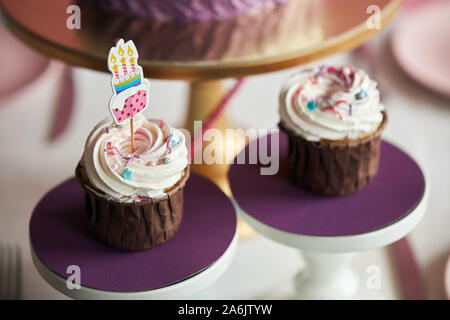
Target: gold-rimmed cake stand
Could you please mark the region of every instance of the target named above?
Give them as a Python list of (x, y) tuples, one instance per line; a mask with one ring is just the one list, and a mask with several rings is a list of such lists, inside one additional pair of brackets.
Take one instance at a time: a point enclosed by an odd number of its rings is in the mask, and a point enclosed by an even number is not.
[[(139, 62), (149, 78), (183, 80), (189, 81), (190, 88), (189, 107), (186, 126), (192, 133), (194, 120), (203, 120), (216, 106), (223, 95), (222, 79), (255, 75), (297, 66), (356, 47), (384, 28), (400, 8), (402, 0), (291, 0), (277, 7), (224, 20), (190, 21), (157, 21), (146, 18), (139, 18), (123, 12), (118, 13), (113, 10), (103, 11), (92, 6), (93, 1), (73, 0), (0, 0), (4, 22), (15, 35), (42, 53), (73, 65), (107, 72), (106, 60), (109, 49), (118, 38), (132, 39), (139, 50)], [(193, 165), (195, 170), (210, 178), (220, 186), (225, 193), (231, 194), (226, 176), (228, 165), (203, 165)], [(215, 125), (220, 131), (232, 126), (223, 116)], [(72, 28), (80, 21), (80, 29)]]

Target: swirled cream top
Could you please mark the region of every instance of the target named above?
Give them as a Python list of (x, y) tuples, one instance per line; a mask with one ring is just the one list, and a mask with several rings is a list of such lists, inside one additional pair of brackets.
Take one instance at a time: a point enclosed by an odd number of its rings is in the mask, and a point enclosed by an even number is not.
[(87, 175), (93, 186), (102, 191), (111, 198), (117, 201), (124, 202), (139, 201), (150, 198), (157, 198), (164, 195), (164, 191), (177, 183), (181, 178), (188, 163), (187, 156), (187, 150), (184, 135), (178, 130), (161, 120), (149, 120), (142, 116), (135, 118), (135, 152), (131, 154), (131, 138), (129, 126), (117, 127), (112, 120), (104, 120), (97, 125), (90, 134), (87, 140), (82, 161), (85, 167)]
[(280, 120), (283, 125), (309, 141), (355, 139), (376, 131), (383, 120), (384, 105), (380, 103), (380, 95), (375, 81), (371, 79), (365, 71), (360, 69), (356, 70), (350, 66), (337, 67), (329, 66), (322, 66), (305, 69), (290, 77), (281, 90), (279, 98), (280, 110)]

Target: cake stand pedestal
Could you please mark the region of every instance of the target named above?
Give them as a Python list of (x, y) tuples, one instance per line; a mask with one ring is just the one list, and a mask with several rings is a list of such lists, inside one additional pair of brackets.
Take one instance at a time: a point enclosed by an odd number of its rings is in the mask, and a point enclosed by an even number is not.
[[(180, 228), (173, 238), (153, 249), (135, 252), (129, 252), (110, 248), (96, 241), (90, 233), (86, 214), (84, 210), (83, 192), (75, 178), (69, 179), (45, 195), (34, 210), (30, 223), (30, 239), (33, 261), (39, 273), (52, 287), (71, 298), (80, 299), (181, 299), (191, 296), (205, 288), (219, 278), (231, 263), (237, 244), (236, 216), (232, 203), (212, 182), (192, 172), (184, 190), (184, 216)], [(79, 288), (74, 288), (74, 283), (79, 283)], [(210, 211), (214, 207), (214, 216)]]
[[(374, 249), (388, 245), (404, 237), (415, 228), (425, 213), (428, 197), (428, 188), (423, 171), (411, 157), (390, 143), (382, 141), (379, 173), (366, 188), (354, 194), (340, 197), (329, 197), (316, 194), (297, 187), (288, 178), (285, 161), (288, 149), (287, 135), (279, 132), (280, 170), (276, 175), (260, 175), (261, 165), (233, 164), (230, 169), (229, 177), (235, 205), (242, 218), (259, 233), (277, 242), (299, 249), (307, 264), (306, 269), (295, 277), (296, 297), (304, 299), (338, 299), (357, 298), (356, 293), (361, 285), (377, 287), (377, 266), (374, 266), (372, 277), (366, 274), (367, 279), (363, 282), (349, 264), (358, 251)], [(251, 149), (262, 139), (255, 141), (244, 150), (247, 160)], [(272, 148), (269, 143), (269, 155)]]

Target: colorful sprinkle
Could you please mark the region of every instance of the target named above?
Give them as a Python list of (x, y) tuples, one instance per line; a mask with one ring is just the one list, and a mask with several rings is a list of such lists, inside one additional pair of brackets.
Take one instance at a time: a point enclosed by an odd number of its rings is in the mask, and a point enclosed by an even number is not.
[(112, 156), (115, 155), (115, 151), (113, 147), (111, 142), (108, 142), (104, 151), (105, 151), (108, 156)]
[(169, 151), (169, 154), (172, 153), (172, 147), (170, 139), (168, 140), (167, 141), (167, 147)]
[(349, 115), (352, 116), (352, 104), (349, 104)]
[(115, 154), (114, 150), (110, 149), (106, 149), (104, 150), (108, 156), (114, 156)]
[(331, 73), (338, 71), (337, 70), (335, 67), (331, 66), (329, 66), (327, 70), (330, 74)]
[(323, 76), (327, 71), (327, 66), (323, 65), (319, 68), (318, 74), (317, 72), (317, 76)]
[(109, 127), (106, 127), (106, 133), (109, 134)]
[(180, 142), (179, 138), (176, 134), (175, 136), (175, 133), (171, 133), (170, 135), (170, 139), (172, 146), (175, 146), (179, 144)]
[(303, 89), (303, 87), (301, 87), (297, 89), (292, 96), (292, 103), (294, 103), (294, 102), (298, 97)]
[(122, 171), (121, 176), (122, 176), (124, 180), (128, 180), (129, 181), (133, 179), (133, 171), (128, 168), (124, 168), (126, 169)]
[(309, 77), (309, 79), (310, 83), (311, 81), (311, 84), (317, 84), (317, 78), (313, 76)]
[(161, 129), (164, 125), (164, 120), (160, 120), (159, 126)]
[(352, 78), (352, 74), (349, 72), (345, 72), (349, 69), (345, 69), (342, 73), (342, 76), (347, 86), (350, 87), (353, 82)]
[(163, 164), (168, 164), (169, 163), (169, 159), (167, 158), (162, 158), (161, 160)]
[(309, 102), (308, 100), (307, 107), (310, 111), (317, 109), (316, 108), (316, 102), (312, 100), (310, 100)]
[(342, 114), (337, 110), (336, 110), (334, 106), (328, 105), (330, 106), (327, 106), (321, 109), (322, 112), (325, 112), (329, 110), (333, 111), (337, 116), (338, 114), (339, 119), (342, 120), (343, 120)]
[(137, 196), (133, 199), (136, 201), (140, 201), (147, 200), (151, 199), (148, 197)]
[(368, 96), (367, 92), (363, 89), (361, 89), (361, 91), (356, 94), (355, 97), (357, 100), (361, 100), (367, 97)]
[(338, 86), (342, 85), (340, 84), (342, 83), (336, 80), (337, 79), (332, 79), (332, 81), (333, 85)]
[(338, 105), (342, 103), (348, 103), (348, 101), (344, 100), (338, 100), (336, 103), (336, 105)]

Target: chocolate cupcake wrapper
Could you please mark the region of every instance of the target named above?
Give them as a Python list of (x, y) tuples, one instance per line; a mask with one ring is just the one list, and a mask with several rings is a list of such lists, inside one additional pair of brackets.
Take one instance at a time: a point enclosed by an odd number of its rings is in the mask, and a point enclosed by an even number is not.
[(91, 185), (87, 183), (83, 168), (79, 165), (76, 171), (77, 178), (84, 190), (85, 198), (85, 208), (88, 216), (88, 220), (90, 228), (95, 237), (101, 242), (111, 247), (132, 251), (149, 249), (163, 243), (173, 237), (181, 224), (183, 212), (183, 191), (186, 181), (189, 176), (189, 166), (185, 171), (183, 178), (162, 197), (155, 199), (145, 200), (134, 203), (122, 203), (109, 199), (104, 195), (93, 189)]
[(281, 123), (279, 125), (280, 129), (288, 134), (289, 140), (288, 165), (290, 175), (296, 184), (309, 190), (323, 194), (333, 196), (343, 195), (355, 192), (365, 187), (377, 173), (379, 165), (379, 156), (381, 141), (381, 133), (387, 121), (386, 113), (384, 113), (384, 119), (377, 131), (370, 135), (361, 139), (349, 141), (318, 141), (320, 142), (309, 141), (296, 134)]

